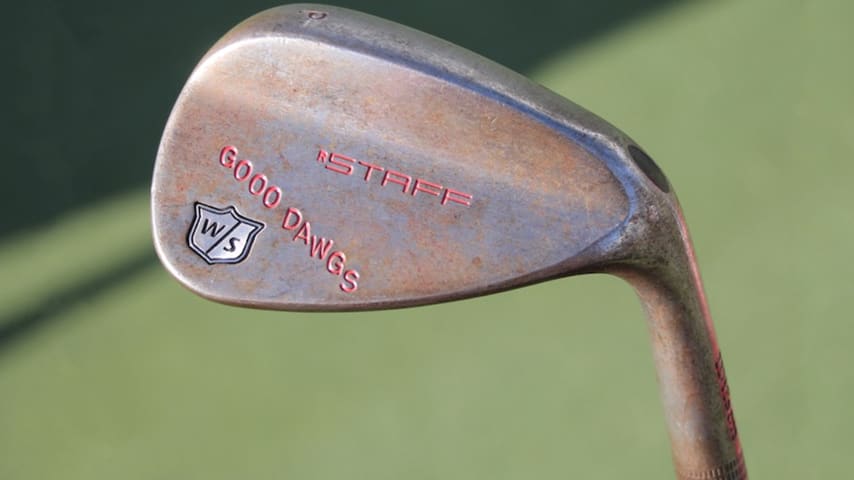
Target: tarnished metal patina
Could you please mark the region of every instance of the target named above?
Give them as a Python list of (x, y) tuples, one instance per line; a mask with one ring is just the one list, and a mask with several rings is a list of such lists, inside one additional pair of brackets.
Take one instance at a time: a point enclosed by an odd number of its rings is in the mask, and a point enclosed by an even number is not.
[(265, 11), (236, 26), (207, 53), (183, 89), (167, 124), (157, 157), (152, 192), (154, 239), (161, 261), (181, 283), (202, 296), (228, 304), (284, 310), (359, 310), (410, 306), (482, 295), (559, 277), (592, 272), (612, 272), (633, 284), (646, 310), (677, 475), (684, 479), (747, 479), (720, 354), (681, 209), (665, 177), (628, 136), (589, 112), (521, 76), (479, 56), (431, 36), (368, 15), (321, 5), (292, 5)]

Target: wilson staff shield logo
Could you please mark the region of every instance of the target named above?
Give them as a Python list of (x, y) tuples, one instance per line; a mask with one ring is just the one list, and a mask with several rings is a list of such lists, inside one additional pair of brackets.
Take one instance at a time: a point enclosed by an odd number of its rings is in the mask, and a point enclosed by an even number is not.
[(188, 246), (209, 264), (232, 264), (241, 262), (247, 257), (257, 234), (264, 228), (264, 224), (241, 215), (232, 205), (225, 208), (218, 208), (195, 202), (195, 216), (188, 235)]

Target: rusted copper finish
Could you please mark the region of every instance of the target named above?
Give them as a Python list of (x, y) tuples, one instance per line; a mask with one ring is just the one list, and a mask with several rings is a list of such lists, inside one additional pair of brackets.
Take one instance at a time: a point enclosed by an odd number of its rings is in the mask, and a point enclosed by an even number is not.
[(195, 70), (176, 103), (159, 148), (152, 189), (154, 241), (163, 264), (189, 289), (212, 300), (249, 307), (291, 310), (358, 310), (409, 306), (481, 295), (563, 276), (606, 271), (632, 282), (646, 310), (677, 475), (685, 479), (747, 479), (719, 350), (681, 210), (665, 178), (627, 135), (580, 107), (490, 61), (423, 33), (352, 11), (319, 5), (292, 5), (263, 12), (236, 27), (211, 49)]

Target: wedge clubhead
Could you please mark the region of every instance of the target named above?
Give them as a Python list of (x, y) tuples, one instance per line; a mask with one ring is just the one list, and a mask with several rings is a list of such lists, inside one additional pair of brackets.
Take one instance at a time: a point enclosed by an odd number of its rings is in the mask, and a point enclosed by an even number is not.
[(152, 189), (153, 232), (157, 252), (167, 269), (186, 287), (204, 297), (233, 305), (284, 310), (361, 310), (410, 306), (477, 296), (574, 274), (602, 272), (618, 275), (633, 284), (646, 310), (677, 475), (684, 479), (747, 479), (720, 354), (681, 210), (665, 176), (636, 143), (604, 120), (521, 76), (475, 54), (431, 36), (372, 16), (324, 5), (288, 5), (263, 12), (236, 26), (205, 55), (184, 87), (169, 118), (157, 156)]

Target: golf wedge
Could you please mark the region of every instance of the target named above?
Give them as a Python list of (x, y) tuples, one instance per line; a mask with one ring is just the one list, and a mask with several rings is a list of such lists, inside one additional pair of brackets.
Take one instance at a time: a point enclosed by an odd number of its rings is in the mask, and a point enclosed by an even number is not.
[(622, 277), (634, 287), (647, 313), (653, 353), (678, 479), (746, 479), (747, 475), (720, 352), (682, 212), (668, 180), (646, 153), (628, 136), (595, 115), (518, 74), (473, 53), (429, 35), (369, 15), (330, 6), (300, 4), (266, 10), (237, 25), (209, 50), (190, 76), (169, 117), (157, 155), (152, 188), (153, 240), (162, 263), (186, 288), (209, 299), (233, 305), (280, 310), (345, 311), (404, 307), (478, 296), (571, 275), (602, 272)]

